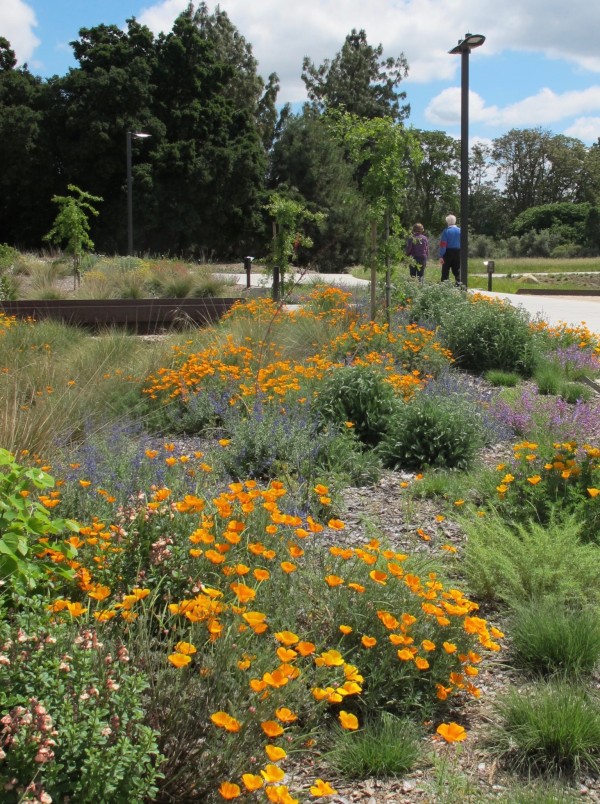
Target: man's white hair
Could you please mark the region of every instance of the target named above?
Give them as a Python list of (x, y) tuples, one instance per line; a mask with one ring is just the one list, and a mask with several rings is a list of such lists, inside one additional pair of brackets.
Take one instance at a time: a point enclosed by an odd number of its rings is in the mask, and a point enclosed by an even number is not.
[(456, 224), (456, 216), (449, 214), (446, 218), (446, 222), (448, 226), (451, 226)]

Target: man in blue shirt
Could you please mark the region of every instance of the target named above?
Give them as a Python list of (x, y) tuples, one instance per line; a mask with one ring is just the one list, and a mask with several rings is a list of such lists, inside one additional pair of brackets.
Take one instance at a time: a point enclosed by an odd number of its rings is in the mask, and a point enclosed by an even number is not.
[(460, 284), (460, 245), (461, 229), (456, 224), (456, 217), (453, 215), (447, 215), (446, 220), (447, 226), (440, 235), (440, 239), (439, 254), (441, 266), (441, 282), (448, 281), (451, 270), (457, 286)]

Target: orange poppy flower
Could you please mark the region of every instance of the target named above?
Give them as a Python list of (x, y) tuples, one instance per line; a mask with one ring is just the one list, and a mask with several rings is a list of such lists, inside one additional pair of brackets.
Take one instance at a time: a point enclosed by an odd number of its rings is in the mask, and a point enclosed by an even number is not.
[(241, 795), (241, 788), (236, 784), (225, 781), (223, 781), (219, 788), (219, 792), (222, 797), (227, 800), (231, 800), (236, 798)]
[(260, 724), (263, 731), (268, 737), (272, 738), (277, 737), (283, 734), (284, 730), (278, 722), (270, 720), (272, 721), (264, 721)]
[(268, 743), (265, 747), (265, 751), (267, 755), (272, 762), (276, 762), (283, 759), (287, 756), (287, 752), (282, 748)]
[(359, 725), (357, 717), (353, 714), (343, 710), (339, 714), (339, 718), (342, 728), (349, 730), (354, 730), (358, 729)]
[(181, 653), (173, 653), (168, 656), (168, 660), (176, 667), (179, 668), (183, 667), (187, 665), (191, 662), (191, 656)]
[(242, 781), (247, 790), (251, 792), (260, 789), (263, 785), (263, 779), (259, 776), (250, 773), (246, 773), (242, 775)]
[(455, 742), (459, 742), (465, 740), (467, 736), (466, 730), (458, 724), (453, 722), (440, 724), (436, 730), (436, 733), (440, 735), (445, 741), (450, 743)]

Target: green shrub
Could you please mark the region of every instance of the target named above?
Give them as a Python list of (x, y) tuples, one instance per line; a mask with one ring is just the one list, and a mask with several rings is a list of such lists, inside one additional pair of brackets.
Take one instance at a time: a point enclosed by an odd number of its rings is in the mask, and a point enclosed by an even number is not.
[(421, 393), (398, 409), (387, 425), (387, 430), (378, 446), (377, 451), (384, 465), (391, 468), (422, 469), (428, 467), (465, 469), (470, 466), (477, 450), (484, 442), (481, 422), (471, 406), (459, 397), (449, 398)]
[(600, 549), (594, 544), (581, 543), (582, 526), (572, 517), (564, 521), (554, 521), (545, 527), (535, 523), (511, 525), (492, 512), (482, 517), (465, 519), (462, 523), (467, 536), (464, 568), (472, 591), (477, 597), (512, 605), (552, 595), (561, 602), (583, 605), (600, 602)]
[(520, 769), (547, 774), (568, 774), (588, 769), (597, 774), (600, 770), (600, 707), (596, 698), (577, 686), (564, 682), (541, 683), (526, 692), (522, 690), (511, 690), (507, 696), (496, 705), (501, 721), (494, 730), (493, 748), (507, 763)]
[[(8, 588), (23, 593), (29, 592), (42, 580), (47, 580), (50, 567), (35, 558), (38, 551), (37, 543), (41, 539), (47, 539), (50, 546), (67, 558), (73, 558), (74, 550), (62, 542), (62, 537), (78, 532), (79, 526), (71, 520), (52, 518), (42, 502), (46, 499), (43, 492), (54, 487), (54, 478), (37, 468), (29, 468), (19, 465), (8, 451), (0, 448), (0, 581), (2, 586), (8, 583)], [(52, 566), (52, 572), (58, 572), (65, 577), (72, 577), (74, 573), (67, 569), (61, 570)], [(39, 501), (35, 499), (34, 494), (39, 495)]]
[(363, 729), (355, 733), (336, 729), (333, 748), (327, 755), (327, 759), (336, 772), (347, 778), (354, 779), (362, 779), (373, 777), (383, 778), (393, 776), (400, 776), (412, 770), (419, 756), (419, 734), (414, 722), (383, 712), (379, 718), (365, 724)]
[(448, 283), (427, 284), (413, 287), (413, 298), (410, 304), (409, 311), (411, 321), (427, 326), (437, 327), (442, 325), (451, 310), (466, 312), (469, 304), (466, 294), (461, 290)]
[(70, 616), (66, 623), (52, 620), (42, 603), (35, 602), (11, 622), (0, 622), (0, 643), (5, 660), (0, 665), (0, 715), (4, 724), (2, 745), (5, 756), (0, 763), (0, 782), (3, 802), (10, 804), (32, 799), (34, 790), (38, 801), (50, 800), (41, 797), (43, 792), (55, 801), (71, 800), (89, 804), (100, 801), (123, 802), (143, 801), (155, 794), (160, 761), (155, 732), (144, 723), (143, 696), (148, 682), (142, 673), (129, 667), (128, 653), (123, 647), (99, 641), (95, 630), (79, 625)]
[(534, 368), (537, 357), (534, 337), (530, 329), (528, 314), (521, 308), (514, 307), (507, 303), (485, 300), (477, 300), (465, 305), (454, 305), (442, 316), (441, 327), (441, 339), (445, 346), (450, 349), (460, 367), (479, 374), (491, 369), (516, 372), (525, 377), (530, 376)]
[(597, 608), (579, 608), (565, 607), (563, 602), (552, 596), (530, 601), (515, 608), (510, 629), (515, 662), (528, 670), (545, 674), (562, 673), (565, 677), (594, 671), (600, 657), (600, 617)]
[(361, 442), (370, 446), (377, 445), (386, 431), (391, 417), (401, 404), (397, 399), (391, 385), (385, 381), (381, 373), (370, 366), (349, 366), (332, 370), (324, 379), (314, 404), (315, 413), (324, 420), (343, 426), (345, 422), (351, 422)]

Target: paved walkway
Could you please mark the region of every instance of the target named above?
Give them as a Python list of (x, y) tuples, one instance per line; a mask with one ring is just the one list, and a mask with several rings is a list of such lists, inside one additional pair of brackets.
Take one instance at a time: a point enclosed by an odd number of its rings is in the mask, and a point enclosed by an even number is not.
[(533, 318), (539, 317), (552, 325), (564, 323), (574, 326), (585, 324), (590, 331), (600, 335), (600, 297), (562, 296), (546, 296), (518, 294), (509, 294), (484, 291), (478, 291), (482, 294), (505, 299), (515, 306), (519, 306), (526, 310)]
[[(569, 297), (567, 292), (564, 296), (546, 296), (498, 293), (478, 290), (482, 294), (506, 299), (513, 305), (522, 307), (534, 318), (538, 317), (545, 320), (551, 325), (563, 323), (575, 326), (585, 324), (589, 330), (600, 335), (600, 297)], [(319, 281), (342, 287), (368, 287), (371, 281), (356, 278), (349, 274), (322, 274), (308, 272), (294, 276), (294, 281), (303, 284)], [(272, 278), (268, 275), (251, 272), (251, 287), (271, 287)], [(246, 272), (230, 274), (215, 274), (215, 276), (227, 281), (232, 281), (246, 288)]]

